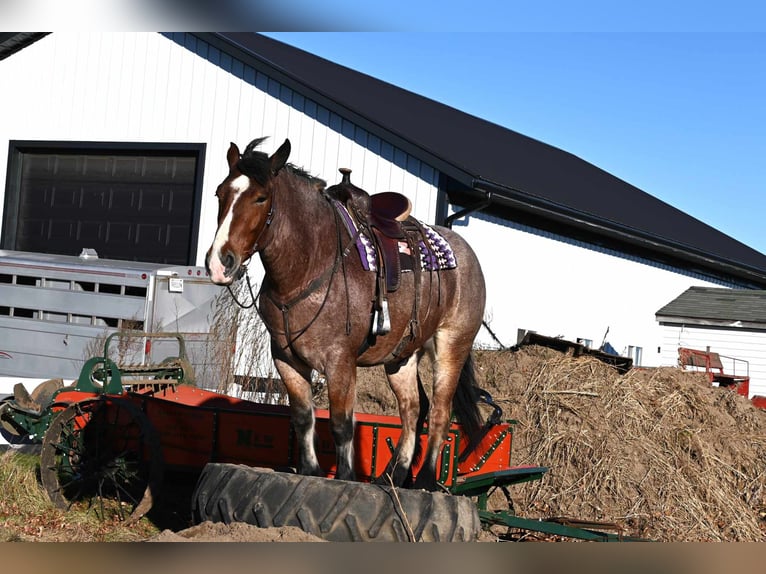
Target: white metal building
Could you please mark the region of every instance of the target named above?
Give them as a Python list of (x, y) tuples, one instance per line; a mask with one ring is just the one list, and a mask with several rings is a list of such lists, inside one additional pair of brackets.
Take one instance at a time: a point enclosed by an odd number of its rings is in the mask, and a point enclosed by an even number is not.
[(254, 137), (270, 136), (263, 149), (271, 153), (286, 137), (292, 141), (291, 162), (332, 183), (339, 181), (338, 167), (352, 168), (352, 182), (372, 193), (396, 189), (412, 199), (414, 216), (431, 223), (450, 223), (472, 243), (483, 265), (488, 285), (487, 326), (478, 343), (515, 345), (519, 329), (589, 341), (597, 348), (605, 338), (620, 354), (633, 356), (636, 365), (654, 366), (667, 363), (662, 331), (654, 312), (690, 285), (766, 289), (766, 256), (569, 153), (257, 34), (61, 33), (48, 34), (0, 34), (0, 76), (5, 87), (0, 94), (0, 217), (3, 223), (0, 248), (76, 255), (84, 247), (95, 248), (106, 257), (189, 265), (201, 265), (217, 224), (214, 188), (226, 174), (225, 152), (231, 140), (243, 147)]

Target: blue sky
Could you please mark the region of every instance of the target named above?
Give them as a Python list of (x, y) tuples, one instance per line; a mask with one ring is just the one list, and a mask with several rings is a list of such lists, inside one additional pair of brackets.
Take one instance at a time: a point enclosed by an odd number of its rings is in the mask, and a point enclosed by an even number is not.
[(546, 33), (496, 32), (300, 33), (268, 33), (282, 41), (571, 152), (714, 227), (757, 250), (766, 253), (766, 233), (762, 232), (766, 208), (766, 32), (550, 32)]

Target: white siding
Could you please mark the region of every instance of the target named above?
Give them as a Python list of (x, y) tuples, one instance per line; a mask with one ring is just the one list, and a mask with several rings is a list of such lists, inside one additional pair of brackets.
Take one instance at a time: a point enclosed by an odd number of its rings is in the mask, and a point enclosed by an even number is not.
[[(351, 123), (330, 112), (270, 78), (191, 38), (188, 45), (200, 55), (157, 33), (54, 33), (0, 62), (0, 74), (5, 84), (26, 87), (0, 91), (0, 123), (3, 127), (0, 143), (0, 158), (7, 158), (9, 140), (33, 140), (207, 143), (203, 201), (196, 264), (201, 264), (214, 232), (216, 212), (213, 190), (227, 172), (225, 154), (231, 140), (242, 148), (254, 137), (270, 136), (262, 150), (272, 152), (289, 136), (293, 147), (290, 161), (332, 184), (339, 181), (338, 167), (352, 168), (352, 181), (371, 192), (397, 190), (407, 195), (413, 203), (413, 215), (432, 222), (435, 210), (437, 177), (435, 171), (389, 145), (400, 161), (396, 164), (366, 149), (368, 134)], [(6, 182), (7, 160), (0, 161), (0, 182)], [(431, 178), (426, 181), (407, 172), (407, 164), (415, 172)]]
[[(766, 332), (737, 329), (729, 329), (684, 325), (674, 325), (666, 324), (662, 326), (663, 348), (662, 360), (664, 365), (676, 365), (678, 361), (678, 347), (685, 347), (704, 351), (709, 347), (711, 351), (724, 356), (749, 361), (750, 395), (766, 395)], [(737, 372), (733, 372), (733, 362), (723, 358), (724, 371), (728, 374), (742, 374), (739, 370), (742, 365), (736, 364)]]
[[(662, 334), (655, 318), (655, 312), (692, 285), (715, 285), (710, 282), (620, 256), (541, 234), (484, 214), (469, 216), (468, 226), (462, 219), (452, 227), (467, 239), (477, 252), (487, 281), (488, 299), (486, 314), (488, 324), (505, 346), (516, 344), (518, 330), (531, 330), (547, 336), (561, 336), (569, 340), (583, 338), (592, 340), (595, 347), (600, 345), (608, 328), (607, 340), (619, 353), (628, 356), (630, 346), (643, 348), (641, 366), (659, 366), (662, 362)], [(488, 332), (482, 328), (479, 343), (492, 346), (493, 342)]]

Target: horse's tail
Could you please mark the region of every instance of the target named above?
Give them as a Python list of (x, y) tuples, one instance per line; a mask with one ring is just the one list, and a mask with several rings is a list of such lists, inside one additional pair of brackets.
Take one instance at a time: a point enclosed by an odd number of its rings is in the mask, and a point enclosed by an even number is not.
[(453, 401), (453, 410), (456, 417), (468, 439), (468, 444), (462, 455), (469, 453), (479, 442), (483, 436), (484, 426), (481, 413), (478, 407), (479, 393), (476, 384), (475, 368), (473, 358), (473, 352), (468, 357), (461, 371)]

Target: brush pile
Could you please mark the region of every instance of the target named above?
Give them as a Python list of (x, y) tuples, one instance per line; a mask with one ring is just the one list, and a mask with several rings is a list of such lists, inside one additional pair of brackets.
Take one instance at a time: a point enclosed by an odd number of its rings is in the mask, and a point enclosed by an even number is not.
[[(674, 368), (634, 369), (622, 375), (596, 358), (586, 356), (574, 358), (548, 348), (528, 346), (515, 351), (477, 351), (477, 379), (503, 409), (505, 417), (518, 421), (514, 431), (513, 464), (546, 466), (550, 469), (542, 480), (510, 487), (515, 514), (527, 518), (563, 517), (619, 524), (623, 534), (663, 541), (766, 541), (766, 413), (752, 406), (748, 400), (728, 390), (712, 387), (704, 375)], [(380, 370), (360, 369), (357, 411), (397, 415), (396, 404)], [(431, 374), (423, 373), (425, 382)]]

